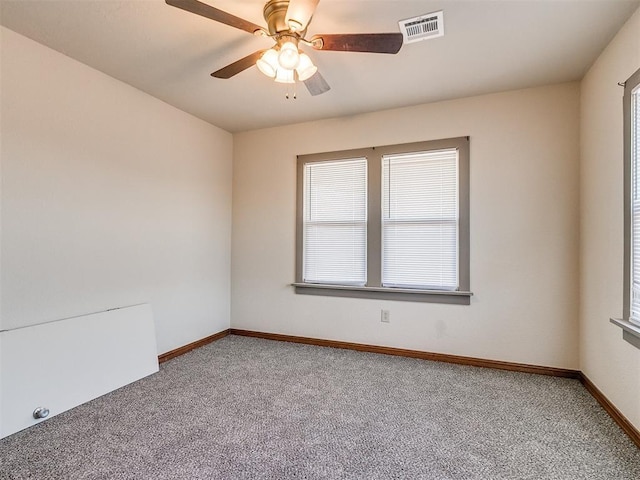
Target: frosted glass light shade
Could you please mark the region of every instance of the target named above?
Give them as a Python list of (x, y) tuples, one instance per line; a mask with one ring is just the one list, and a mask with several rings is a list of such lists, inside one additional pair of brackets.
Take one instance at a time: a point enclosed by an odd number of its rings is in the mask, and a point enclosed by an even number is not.
[(299, 64), (296, 69), (298, 74), (298, 78), (300, 81), (304, 81), (308, 79), (314, 75), (318, 70), (308, 55), (304, 53), (299, 54), (300, 59)]
[(292, 42), (286, 42), (282, 44), (278, 58), (278, 62), (280, 66), (289, 70), (293, 70), (299, 65), (300, 57), (297, 46)]
[(262, 73), (271, 78), (275, 78), (278, 67), (278, 52), (273, 49), (268, 49), (256, 63), (257, 67)]
[(295, 83), (294, 75), (294, 71), (282, 68), (278, 68), (276, 74), (275, 81), (279, 83)]

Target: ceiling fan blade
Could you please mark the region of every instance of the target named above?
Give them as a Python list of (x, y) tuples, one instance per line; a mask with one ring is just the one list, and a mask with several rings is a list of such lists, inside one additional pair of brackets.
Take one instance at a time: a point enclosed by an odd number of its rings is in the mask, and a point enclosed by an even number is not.
[(266, 50), (261, 50), (253, 53), (210, 74), (215, 78), (228, 79), (245, 70), (256, 64), (256, 62)]
[(330, 90), (331, 88), (318, 70), (313, 76), (303, 82), (312, 96), (319, 95), (326, 92)]
[(290, 0), (286, 14), (285, 21), (287, 25), (295, 31), (305, 31), (311, 20), (319, 1), (320, 0)]
[(403, 42), (403, 35), (400, 33), (373, 33), (371, 34), (338, 34), (316, 35), (311, 39), (313, 48), (319, 50), (361, 52), (396, 54), (402, 46)]
[(230, 14), (206, 4), (195, 0), (165, 0), (167, 4), (184, 10), (213, 20), (248, 32), (253, 33), (258, 30), (263, 30), (260, 26), (248, 21)]

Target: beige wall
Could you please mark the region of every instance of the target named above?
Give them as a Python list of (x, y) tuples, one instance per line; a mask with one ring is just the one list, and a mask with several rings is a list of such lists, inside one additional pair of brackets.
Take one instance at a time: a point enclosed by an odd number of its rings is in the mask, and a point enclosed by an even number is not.
[(640, 350), (623, 341), (621, 329), (609, 323), (609, 317), (622, 317), (623, 299), (623, 143), (622, 88), (616, 84), (625, 80), (640, 67), (640, 9), (624, 26), (583, 79), (581, 93), (581, 238), (580, 365), (582, 370), (594, 383), (636, 427), (640, 429)]
[[(578, 204), (579, 84), (566, 84), (483, 96), (349, 117), (234, 134), (232, 290), (232, 327), (355, 342), (567, 368), (578, 368), (577, 332), (578, 278)], [(471, 136), (471, 288), (475, 295), (470, 306), (458, 306), (295, 295), (289, 284), (294, 281), (295, 239), (295, 155), (460, 136)], [(380, 309), (390, 309), (391, 324), (380, 323)]]
[(6, 329), (148, 301), (154, 310), (159, 352), (164, 352), (229, 327), (232, 136), (133, 88), (2, 27), (1, 46), (2, 87), (1, 96), (2, 133), (1, 158), (2, 177), (1, 202), (2, 225), (1, 244), (1, 328)]

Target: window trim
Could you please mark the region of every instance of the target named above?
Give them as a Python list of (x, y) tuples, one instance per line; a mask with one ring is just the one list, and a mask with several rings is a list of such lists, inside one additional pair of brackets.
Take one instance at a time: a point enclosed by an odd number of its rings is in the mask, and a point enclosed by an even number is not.
[(632, 181), (632, 149), (631, 145), (632, 127), (632, 111), (631, 107), (632, 91), (640, 86), (640, 68), (624, 84), (623, 107), (624, 126), (623, 131), (624, 185), (623, 189), (624, 201), (624, 259), (623, 276), (623, 319), (611, 318), (610, 321), (623, 329), (623, 339), (640, 349), (640, 325), (631, 321), (630, 314), (631, 310), (632, 240)]
[[(297, 156), (296, 242), (296, 266), (294, 287), (296, 293), (302, 294), (439, 303), (469, 305), (472, 294), (470, 290), (470, 244), (469, 221), (470, 213), (469, 190), (470, 179), (469, 158), (470, 137), (457, 137), (446, 139), (355, 149)], [(458, 177), (459, 187), (459, 257), (458, 261), (459, 289), (455, 291), (412, 289), (389, 287), (382, 287), (382, 156), (387, 155), (444, 149), (457, 148), (459, 155)], [(367, 286), (330, 285), (303, 283), (303, 181), (304, 167), (305, 163), (337, 160), (364, 156), (367, 160), (368, 183), (367, 188)]]

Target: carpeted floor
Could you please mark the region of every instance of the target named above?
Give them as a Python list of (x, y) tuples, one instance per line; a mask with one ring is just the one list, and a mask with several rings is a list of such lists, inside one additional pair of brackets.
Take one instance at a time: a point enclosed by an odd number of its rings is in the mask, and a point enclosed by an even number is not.
[(5, 479), (369, 479), (540, 479), (638, 480), (640, 476), (640, 451), (620, 430), (578, 381), (241, 337), (231, 336), (161, 365), (161, 372), (0, 441), (0, 478)]

